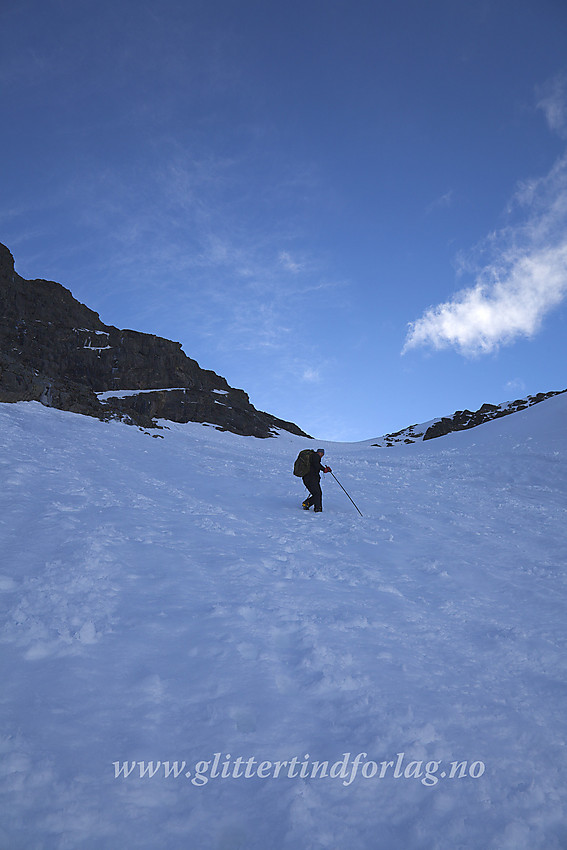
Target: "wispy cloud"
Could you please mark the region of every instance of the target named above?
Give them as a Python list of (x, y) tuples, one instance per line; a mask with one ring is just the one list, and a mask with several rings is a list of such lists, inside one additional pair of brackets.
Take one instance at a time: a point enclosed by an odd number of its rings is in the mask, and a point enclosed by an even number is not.
[(508, 381), (505, 386), (505, 391), (519, 395), (524, 395), (527, 391), (526, 385), (523, 379), (519, 378), (515, 378)]
[[(532, 337), (542, 328), (543, 319), (567, 297), (567, 154), (558, 160), (548, 174), (542, 178), (521, 182), (509, 208), (509, 214), (516, 217), (516, 223), (490, 235), (478, 248), (478, 253), (485, 258), (483, 263), (467, 264), (469, 272), (474, 269), (474, 285), (457, 292), (450, 300), (427, 309), (419, 319), (410, 323), (402, 353), (421, 346), (428, 346), (434, 349), (454, 348), (466, 355), (476, 355), (490, 352), (521, 337)], [(551, 127), (562, 132), (567, 130), (566, 90), (558, 77), (549, 87), (540, 104)]]
[[(201, 155), (181, 148), (173, 141), (161, 139), (161, 148), (168, 152), (163, 161), (134, 162), (131, 168), (94, 170), (82, 167), (69, 194), (80, 209), (80, 231), (102, 247), (86, 266), (97, 272), (99, 303), (103, 294), (112, 304), (117, 288), (133, 307), (130, 323), (144, 330), (164, 316), (178, 338), (189, 333), (207, 340), (220, 351), (256, 351), (261, 355), (285, 351), (291, 344), (297, 353), (304, 353), (307, 335), (304, 325), (313, 313), (313, 303), (323, 289), (329, 298), (343, 290), (346, 282), (327, 277), (324, 258), (318, 258), (305, 247), (301, 229), (288, 214), (284, 218), (278, 205), (279, 181), (285, 183), (285, 168), (261, 194), (252, 163), (244, 155), (240, 161)], [(144, 180), (138, 178), (143, 166)]]
[(302, 377), (305, 382), (312, 383), (320, 381), (320, 370), (310, 367), (306, 367), (304, 371)]
[(285, 269), (293, 274), (297, 274), (304, 270), (305, 266), (305, 263), (294, 260), (291, 255), (288, 251), (281, 251), (278, 258), (281, 265)]
[(537, 94), (539, 98), (537, 105), (539, 109), (543, 111), (550, 129), (558, 134), (563, 138), (567, 138), (567, 75), (563, 73), (556, 76), (537, 89)]
[(453, 200), (454, 193), (452, 189), (449, 190), (431, 202), (426, 208), (426, 214), (428, 215), (440, 209), (445, 209), (451, 207)]

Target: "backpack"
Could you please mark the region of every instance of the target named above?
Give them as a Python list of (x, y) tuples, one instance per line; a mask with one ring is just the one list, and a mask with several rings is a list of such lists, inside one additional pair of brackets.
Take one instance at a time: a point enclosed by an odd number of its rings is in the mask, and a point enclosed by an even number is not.
[(305, 449), (300, 452), (294, 463), (293, 474), (298, 477), (304, 477), (309, 471), (311, 464), (311, 459), (312, 449)]

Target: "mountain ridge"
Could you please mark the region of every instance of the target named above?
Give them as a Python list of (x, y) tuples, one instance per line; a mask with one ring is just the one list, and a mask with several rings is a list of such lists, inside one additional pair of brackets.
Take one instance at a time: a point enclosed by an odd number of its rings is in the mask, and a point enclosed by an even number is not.
[(372, 442), (372, 446), (379, 447), (391, 447), (399, 443), (408, 444), (434, 439), (458, 431), (468, 430), (494, 420), (520, 411), (560, 394), (567, 392), (567, 389), (556, 391), (542, 392), (535, 395), (529, 395), (524, 398), (506, 402), (497, 405), (485, 403), (477, 411), (463, 410), (456, 411), (450, 416), (439, 417), (424, 423), (411, 425), (399, 431), (390, 433), (376, 439), (381, 442)]
[(183, 352), (181, 344), (158, 336), (104, 324), (97, 313), (74, 298), (70, 290), (58, 283), (41, 279), (26, 280), (16, 273), (13, 256), (7, 247), (0, 243), (0, 402), (9, 402), (37, 400), (45, 405), (103, 419), (115, 418), (140, 427), (157, 428), (159, 419), (181, 422), (195, 421), (246, 436), (271, 437), (281, 430), (305, 437), (310, 437), (295, 424), (255, 409), (244, 390), (232, 388), (225, 379), (212, 371), (203, 369)]
[[(152, 334), (106, 325), (95, 311), (75, 299), (71, 291), (59, 283), (42, 279), (26, 280), (16, 273), (14, 259), (9, 249), (0, 242), (0, 402), (38, 401), (46, 406), (96, 417), (104, 421), (113, 418), (144, 428), (159, 429), (158, 419), (176, 422), (198, 422), (245, 436), (273, 437), (281, 430), (309, 439), (314, 439), (295, 424), (255, 409), (244, 390), (231, 387), (224, 377), (205, 369), (184, 353), (181, 344)], [(543, 392), (496, 405), (485, 402), (477, 411), (461, 410), (375, 438), (373, 446), (382, 448), (434, 439), (456, 431), (466, 430), (524, 409), (567, 390)]]

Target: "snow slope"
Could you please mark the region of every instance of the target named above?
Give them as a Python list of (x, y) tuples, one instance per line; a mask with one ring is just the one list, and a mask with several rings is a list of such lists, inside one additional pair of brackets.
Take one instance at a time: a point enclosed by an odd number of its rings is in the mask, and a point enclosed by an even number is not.
[(362, 519), (330, 476), (324, 479), (324, 513), (302, 512), (303, 484), (291, 475), (294, 456), (310, 442), (285, 434), (271, 441), (240, 437), (197, 424), (171, 425), (159, 437), (125, 426), (53, 410), (32, 402), (0, 406), (1, 518), (0, 847), (6, 850), (158, 850), (237, 850), (398, 850), (558, 850), (567, 846), (566, 397), (561, 395), (509, 417), (425, 443), (379, 450), (367, 443), (327, 445), (326, 461), (361, 508)]

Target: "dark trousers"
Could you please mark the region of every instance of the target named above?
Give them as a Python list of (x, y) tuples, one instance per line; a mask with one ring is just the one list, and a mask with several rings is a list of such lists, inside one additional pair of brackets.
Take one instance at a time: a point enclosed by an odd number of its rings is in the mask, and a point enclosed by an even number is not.
[(311, 496), (309, 496), (303, 503), (309, 506), (314, 506), (315, 511), (322, 511), (322, 493), (319, 475), (308, 474), (302, 479)]

